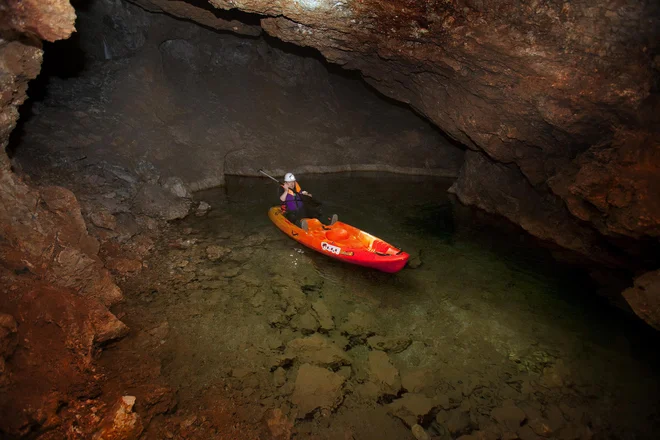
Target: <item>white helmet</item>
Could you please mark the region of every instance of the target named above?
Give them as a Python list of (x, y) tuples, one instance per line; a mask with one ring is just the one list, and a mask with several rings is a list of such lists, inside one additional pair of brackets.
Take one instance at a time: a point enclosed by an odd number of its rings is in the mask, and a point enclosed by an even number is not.
[(292, 182), (296, 181), (295, 175), (291, 173), (287, 173), (284, 177), (284, 181), (287, 182)]

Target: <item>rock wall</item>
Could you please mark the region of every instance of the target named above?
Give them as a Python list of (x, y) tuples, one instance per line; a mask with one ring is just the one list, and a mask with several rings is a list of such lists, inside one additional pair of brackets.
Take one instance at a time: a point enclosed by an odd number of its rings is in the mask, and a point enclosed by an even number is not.
[(299, 173), (362, 170), (383, 170), (408, 173), (456, 176), (463, 159), (463, 151), (427, 122), (408, 110), (382, 99), (360, 80), (336, 68), (330, 68), (312, 51), (293, 53), (290, 46), (258, 38), (247, 39), (220, 33), (161, 14), (152, 14), (126, 2), (97, 0), (80, 12), (80, 49), (85, 57), (85, 67), (77, 76), (63, 79), (54, 74), (49, 80), (46, 100), (32, 105), (33, 117), (25, 122), (15, 158), (28, 173), (43, 175), (49, 170), (69, 168), (77, 161), (86, 167), (101, 164), (121, 167), (137, 179), (145, 163), (163, 178), (179, 177), (192, 191), (222, 184), (225, 174), (258, 175), (259, 167), (281, 176), (289, 170)]
[(18, 117), (18, 108), (25, 100), (28, 81), (36, 77), (40, 69), (42, 58), (41, 39), (51, 41), (68, 37), (73, 30), (74, 11), (68, 1), (51, 0), (47, 1), (4, 2), (0, 7), (0, 80), (3, 92), (0, 101), (0, 279), (0, 415), (0, 438), (15, 438), (21, 435), (33, 435), (41, 430), (52, 430), (63, 422), (57, 412), (73, 399), (88, 398), (98, 395), (97, 384), (91, 379), (95, 373), (93, 360), (100, 347), (125, 335), (129, 329), (109, 311), (108, 307), (122, 300), (122, 295), (99, 257), (99, 242), (89, 234), (77, 200), (69, 190), (55, 186), (36, 186), (20, 178), (12, 172), (5, 150), (11, 130), (15, 127)]

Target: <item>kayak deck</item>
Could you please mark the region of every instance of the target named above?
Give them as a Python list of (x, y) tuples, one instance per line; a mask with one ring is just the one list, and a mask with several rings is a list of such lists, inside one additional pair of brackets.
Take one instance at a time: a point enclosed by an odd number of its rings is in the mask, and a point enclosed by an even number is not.
[(308, 227), (306, 231), (292, 223), (285, 217), (280, 206), (274, 206), (269, 211), (269, 217), (277, 227), (290, 237), (309, 248), (336, 259), (350, 263), (372, 268), (390, 273), (397, 272), (403, 268), (408, 260), (409, 255), (396, 247), (376, 237), (350, 225), (339, 221), (329, 226), (323, 224), (317, 219), (312, 218), (306, 219)]

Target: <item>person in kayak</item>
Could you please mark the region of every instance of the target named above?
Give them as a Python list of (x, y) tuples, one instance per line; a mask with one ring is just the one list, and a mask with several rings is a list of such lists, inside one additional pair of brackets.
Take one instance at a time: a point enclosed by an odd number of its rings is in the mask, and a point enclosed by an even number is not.
[[(282, 185), (283, 191), (279, 198), (283, 203), (282, 208), (287, 219), (291, 222), (301, 227), (302, 229), (307, 230), (305, 218), (317, 218), (321, 221), (321, 215), (320, 204), (312, 199), (312, 194), (302, 190), (294, 175), (289, 172), (284, 177), (284, 182)], [(330, 225), (337, 221), (337, 215), (334, 213)]]

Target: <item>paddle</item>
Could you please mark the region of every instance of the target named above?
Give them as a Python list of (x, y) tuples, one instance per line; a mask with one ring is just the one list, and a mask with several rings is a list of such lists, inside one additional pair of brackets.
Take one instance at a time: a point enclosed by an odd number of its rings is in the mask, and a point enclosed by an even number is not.
[(265, 172), (261, 169), (259, 169), (258, 172), (264, 175), (277, 183), (281, 186), (284, 185), (281, 182), (276, 179)]

